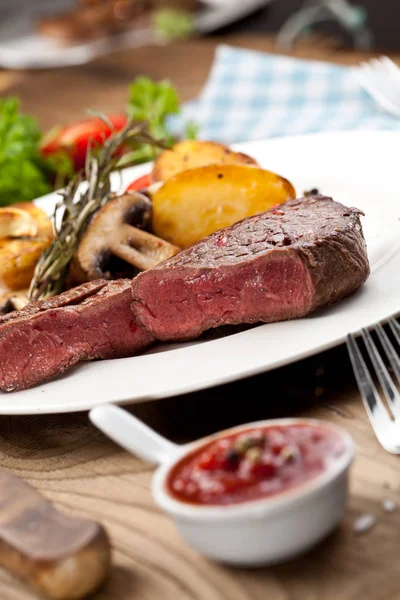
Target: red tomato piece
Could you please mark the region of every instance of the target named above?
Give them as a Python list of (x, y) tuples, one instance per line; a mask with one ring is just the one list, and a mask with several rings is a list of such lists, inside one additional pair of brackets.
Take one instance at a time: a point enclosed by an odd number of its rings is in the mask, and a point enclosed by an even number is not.
[(135, 180), (126, 188), (126, 192), (133, 191), (139, 191), (148, 187), (151, 183), (151, 178), (150, 174), (147, 174), (142, 176)]
[(101, 145), (116, 131), (122, 130), (127, 124), (127, 116), (119, 114), (106, 115), (111, 124), (112, 128), (99, 117), (92, 117), (73, 123), (63, 126), (54, 128), (47, 133), (43, 138), (41, 144), (41, 151), (45, 156), (49, 156), (58, 152), (63, 151), (67, 153), (72, 160), (75, 170), (79, 170), (84, 167), (87, 153), (89, 147), (95, 147)]

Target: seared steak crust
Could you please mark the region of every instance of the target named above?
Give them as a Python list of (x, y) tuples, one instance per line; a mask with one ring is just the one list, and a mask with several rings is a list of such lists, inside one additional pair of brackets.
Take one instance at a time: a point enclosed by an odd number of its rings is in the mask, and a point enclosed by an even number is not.
[(6, 391), (19, 390), (33, 385), (63, 372), (79, 361), (102, 358), (106, 359), (133, 355), (152, 343), (154, 338), (144, 329), (136, 324), (131, 308), (131, 280), (119, 280), (110, 282), (99, 280), (72, 289), (56, 297), (29, 304), (23, 310), (12, 312), (0, 319), (0, 389)]
[(149, 271), (142, 273), (132, 281), (133, 310), (138, 321), (160, 340), (185, 340), (195, 338), (207, 329), (229, 324), (270, 322), (301, 317), (342, 298), (354, 291), (366, 280), (370, 272), (365, 242), (360, 221), (361, 210), (344, 206), (327, 197), (311, 196), (291, 201), (274, 209), (243, 220), (211, 235)]
[(142, 273), (133, 280), (95, 281), (70, 290), (56, 297), (29, 304), (23, 310), (13, 312), (0, 318), (0, 390), (8, 391), (26, 388), (63, 372), (79, 361), (132, 356), (157, 340), (182, 340), (195, 338), (207, 329), (229, 324), (269, 322), (300, 317), (340, 299), (357, 289), (369, 276), (369, 265), (360, 220), (360, 210), (348, 208), (326, 197), (319, 196), (290, 201), (275, 209), (252, 217), (219, 231), (152, 269)]

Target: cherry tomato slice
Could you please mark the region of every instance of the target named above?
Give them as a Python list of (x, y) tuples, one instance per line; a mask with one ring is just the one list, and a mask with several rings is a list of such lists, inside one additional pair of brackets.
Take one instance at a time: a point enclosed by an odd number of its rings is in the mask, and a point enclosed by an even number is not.
[(151, 179), (150, 174), (149, 174), (142, 176), (135, 180), (126, 188), (126, 192), (133, 191), (139, 191), (143, 189), (148, 187), (151, 183)]

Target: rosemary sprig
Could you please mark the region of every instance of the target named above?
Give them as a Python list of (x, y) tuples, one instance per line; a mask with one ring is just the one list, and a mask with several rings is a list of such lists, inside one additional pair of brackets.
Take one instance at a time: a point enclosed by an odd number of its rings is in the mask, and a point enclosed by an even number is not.
[[(101, 148), (88, 152), (84, 172), (78, 173), (69, 183), (65, 189), (60, 192), (61, 199), (56, 205), (53, 217), (55, 232), (55, 239), (51, 245), (42, 255), (36, 267), (29, 291), (29, 300), (36, 300), (56, 295), (63, 291), (71, 263), (78, 248), (81, 238), (94, 214), (107, 203), (112, 196), (111, 183), (111, 173), (122, 166), (126, 167), (131, 165), (118, 156), (118, 151), (125, 145), (136, 143), (163, 147), (162, 142), (155, 140), (149, 133), (146, 123), (129, 122), (123, 130), (110, 136)], [(62, 218), (57, 218), (61, 210)]]

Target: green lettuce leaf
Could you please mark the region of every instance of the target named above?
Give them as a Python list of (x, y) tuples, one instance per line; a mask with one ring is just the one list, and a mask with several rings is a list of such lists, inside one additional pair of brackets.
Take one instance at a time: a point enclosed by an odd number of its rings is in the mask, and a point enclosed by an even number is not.
[(0, 207), (20, 201), (28, 201), (51, 191), (52, 187), (49, 180), (48, 172), (43, 167), (43, 161), (40, 155), (39, 148), (41, 133), (35, 118), (20, 113), (18, 98), (9, 97), (0, 101)]

